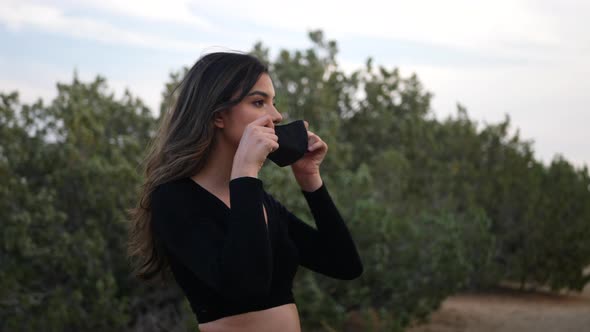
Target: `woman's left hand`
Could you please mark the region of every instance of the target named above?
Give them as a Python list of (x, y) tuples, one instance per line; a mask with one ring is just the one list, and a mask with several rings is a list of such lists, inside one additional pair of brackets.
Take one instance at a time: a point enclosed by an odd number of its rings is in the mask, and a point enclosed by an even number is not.
[[(293, 173), (300, 183), (305, 180), (319, 175), (319, 171), (320, 165), (328, 151), (328, 146), (318, 135), (308, 130), (308, 150), (304, 155), (304, 156), (291, 165)], [(308, 121), (304, 121), (306, 129), (309, 127)]]

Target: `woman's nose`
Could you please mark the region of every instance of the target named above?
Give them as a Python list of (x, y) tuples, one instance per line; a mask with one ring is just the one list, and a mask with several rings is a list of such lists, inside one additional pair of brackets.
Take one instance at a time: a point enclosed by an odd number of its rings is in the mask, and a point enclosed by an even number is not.
[(274, 112), (273, 110), (272, 114), (273, 122), (276, 124), (280, 123), (283, 119), (282, 115), (281, 114), (276, 108), (277, 107), (273, 107)]

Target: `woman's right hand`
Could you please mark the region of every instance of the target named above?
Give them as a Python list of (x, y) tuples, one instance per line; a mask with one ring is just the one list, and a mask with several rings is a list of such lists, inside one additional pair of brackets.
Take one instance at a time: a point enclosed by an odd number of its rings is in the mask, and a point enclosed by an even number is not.
[(267, 114), (258, 118), (246, 126), (243, 133), (234, 157), (232, 169), (231, 179), (242, 176), (249, 176), (256, 177), (269, 153), (279, 148), (278, 137), (275, 133), (274, 124), (270, 115)]

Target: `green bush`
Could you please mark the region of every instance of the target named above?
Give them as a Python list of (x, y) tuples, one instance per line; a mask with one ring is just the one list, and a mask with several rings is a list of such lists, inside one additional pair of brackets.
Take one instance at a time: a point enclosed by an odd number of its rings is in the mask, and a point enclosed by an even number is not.
[[(590, 262), (590, 179), (587, 168), (576, 169), (562, 158), (555, 158), (548, 167), (535, 160), (531, 143), (507, 134), (510, 120), (479, 129), (459, 104), (456, 117), (438, 121), (430, 111), (431, 92), (425, 91), (416, 75), (401, 78), (398, 69), (376, 68), (369, 57), (364, 68), (346, 74), (337, 66), (337, 42), (325, 40), (321, 31), (310, 32), (312, 46), (307, 50), (281, 51), (276, 59), (268, 59), (268, 50), (259, 42), (252, 51), (269, 62), (278, 97), (278, 107), (287, 121), (304, 117), (313, 131), (329, 144), (329, 153), (322, 166), (322, 175), (358, 246), (365, 269), (363, 276), (352, 281), (334, 280), (301, 268), (295, 279), (294, 291), (305, 330), (339, 331), (354, 326), (363, 331), (401, 331), (409, 322), (426, 318), (447, 296), (461, 290), (486, 287), (507, 279), (527, 285), (548, 285), (554, 289), (583, 289), (590, 277), (583, 272)], [(47, 106), (40, 101), (30, 105), (20, 104), (17, 93), (0, 93), (0, 214), (2, 237), (0, 248), (0, 331), (94, 331), (117, 330), (143, 331), (196, 329), (196, 321), (179, 287), (142, 284), (132, 278), (125, 255), (126, 229), (125, 210), (135, 204), (140, 179), (139, 164), (159, 120), (130, 92), (115, 100), (102, 76), (87, 84), (75, 78), (70, 84), (58, 84), (58, 96)], [(313, 225), (313, 219), (288, 168), (273, 167), (266, 163), (261, 174), (266, 189), (299, 216)], [(186, 70), (182, 69), (167, 81), (162, 95), (166, 95)]]

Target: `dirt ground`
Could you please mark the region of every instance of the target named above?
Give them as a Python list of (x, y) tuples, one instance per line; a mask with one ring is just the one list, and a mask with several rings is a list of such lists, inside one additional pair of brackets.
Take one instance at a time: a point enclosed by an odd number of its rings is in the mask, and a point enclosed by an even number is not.
[(492, 292), (456, 295), (445, 300), (441, 308), (431, 316), (430, 322), (408, 329), (409, 332), (457, 332), (461, 331), (494, 332), (526, 332), (530, 331), (539, 332), (590, 332), (590, 286), (589, 284), (582, 293), (554, 294), (547, 292), (522, 292), (508, 288), (504, 288)]

